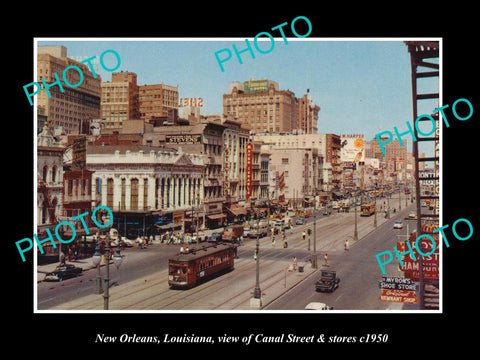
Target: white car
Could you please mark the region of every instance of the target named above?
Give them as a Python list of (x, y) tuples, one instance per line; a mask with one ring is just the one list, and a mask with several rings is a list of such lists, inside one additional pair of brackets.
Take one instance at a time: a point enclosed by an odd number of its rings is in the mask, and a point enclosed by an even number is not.
[(402, 229), (403, 227), (403, 225), (402, 221), (395, 221), (393, 228), (396, 229)]
[(325, 304), (326, 303), (316, 302), (311, 302), (305, 306), (305, 310), (333, 310), (333, 307), (331, 307)]

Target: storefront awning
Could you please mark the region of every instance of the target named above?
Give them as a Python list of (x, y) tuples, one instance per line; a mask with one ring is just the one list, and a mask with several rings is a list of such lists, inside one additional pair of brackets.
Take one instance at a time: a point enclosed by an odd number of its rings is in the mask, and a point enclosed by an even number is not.
[(209, 215), (206, 217), (212, 220), (220, 219), (222, 218), (226, 218), (226, 215), (222, 213), (220, 214)]
[(244, 215), (248, 214), (246, 208), (240, 205), (236, 204), (233, 204), (229, 207), (227, 207), (227, 210), (235, 216)]

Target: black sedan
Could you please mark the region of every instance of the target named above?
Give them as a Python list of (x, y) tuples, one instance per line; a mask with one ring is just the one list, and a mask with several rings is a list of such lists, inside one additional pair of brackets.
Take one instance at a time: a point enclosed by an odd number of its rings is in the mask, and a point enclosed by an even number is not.
[(82, 268), (69, 264), (64, 264), (66, 265), (60, 265), (56, 267), (54, 271), (47, 273), (45, 277), (45, 281), (61, 281), (64, 279), (72, 277), (76, 277), (78, 275), (82, 272)]

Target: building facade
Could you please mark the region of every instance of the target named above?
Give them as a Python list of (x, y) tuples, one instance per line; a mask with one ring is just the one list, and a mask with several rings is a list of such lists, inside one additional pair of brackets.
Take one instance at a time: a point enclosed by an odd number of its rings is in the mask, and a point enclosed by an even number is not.
[(138, 87), (139, 97), (139, 119), (146, 121), (157, 118), (168, 117), (168, 110), (178, 110), (178, 106), (179, 96), (178, 87), (162, 84), (157, 84), (153, 85), (142, 85)]
[(289, 203), (289, 206), (295, 208), (303, 206), (305, 197), (316, 196), (321, 187), (322, 165), (322, 159), (316, 148), (278, 148), (274, 146), (270, 146), (270, 163), (269, 167), (270, 175), (270, 188), (274, 189), (275, 199), (284, 201)]
[[(37, 96), (37, 106), (42, 109), (42, 113), (48, 120), (49, 128), (61, 127), (65, 134), (77, 133), (81, 133), (83, 128), (88, 128), (89, 122), (93, 119), (98, 119), (100, 115), (101, 85), (101, 77), (97, 74), (95, 78), (87, 65), (74, 60), (67, 57), (67, 49), (62, 46), (38, 46), (37, 51), (37, 82), (41, 85), (42, 89)], [(75, 87), (67, 86), (63, 78), (64, 70), (70, 66), (75, 66), (81, 69), (83, 76), (83, 82), (79, 85)], [(65, 74), (68, 84), (78, 84), (81, 80), (79, 72), (71, 68)], [(48, 93), (41, 81), (42, 77), (48, 88)], [(61, 82), (62, 90), (57, 83), (57, 78)]]
[(268, 133), (255, 134), (253, 138), (270, 146), (270, 149), (316, 149), (320, 158), (322, 159), (321, 173), (318, 186), (319, 191), (327, 193), (341, 189), (342, 171), (340, 158), (341, 156), (341, 144), (339, 135), (331, 134), (304, 134), (299, 132), (292, 134), (266, 134)]
[(138, 119), (138, 92), (137, 77), (136, 73), (120, 71), (112, 73), (112, 80), (109, 82), (101, 82), (101, 118), (104, 120), (105, 128), (121, 128), (123, 122), (130, 119)]
[(288, 90), (276, 90), (273, 84), (270, 84), (267, 91), (259, 92), (243, 92), (234, 86), (230, 94), (223, 94), (223, 114), (232, 116), (242, 123), (248, 125), (254, 133), (267, 132), (289, 132), (293, 129), (298, 128), (298, 105), (294, 93)]
[(46, 124), (45, 124), (42, 132), (38, 135), (37, 142), (37, 235), (43, 234), (47, 228), (50, 228), (58, 223), (58, 217), (63, 213), (63, 157), (64, 147), (56, 142)]
[(235, 82), (228, 85), (228, 93), (223, 95), (223, 113), (233, 117), (242, 123), (250, 126), (253, 132), (258, 133), (264, 132), (273, 133), (282, 133), (289, 132), (300, 129), (305, 133), (312, 134), (317, 132), (318, 113), (321, 108), (314, 104), (311, 98), (309, 91), (302, 97), (297, 99), (292, 91), (288, 90), (279, 90), (279, 86), (277, 82), (266, 79), (259, 80), (250, 80), (243, 83)]
[[(204, 202), (204, 173), (203, 156), (198, 154), (189, 154), (173, 149), (138, 145), (96, 146), (88, 145), (87, 150), (87, 165), (89, 170), (96, 171), (93, 178), (92, 194), (99, 194), (100, 204), (109, 207), (112, 211), (116, 219), (140, 218), (144, 220), (149, 216), (155, 214), (164, 216), (168, 215), (183, 227), (186, 214), (192, 207), (200, 207)], [(122, 232), (122, 224), (118, 230)]]

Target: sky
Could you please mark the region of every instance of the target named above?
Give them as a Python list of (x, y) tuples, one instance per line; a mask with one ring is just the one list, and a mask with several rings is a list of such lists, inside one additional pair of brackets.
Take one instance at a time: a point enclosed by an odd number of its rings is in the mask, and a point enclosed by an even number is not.
[[(412, 103), (410, 57), (403, 39), (350, 39), (288, 38), (288, 44), (279, 36), (270, 52), (261, 54), (254, 46), (253, 39), (249, 38), (255, 58), (248, 51), (241, 53), (242, 65), (236, 58), (232, 44), (240, 51), (246, 49), (245, 38), (197, 39), (170, 38), (148, 39), (128, 38), (129, 42), (116, 39), (51, 39), (45, 38), (37, 39), (39, 45), (62, 45), (66, 47), (68, 58), (99, 56), (106, 50), (116, 50), (122, 61), (117, 71), (131, 71), (137, 74), (138, 84), (166, 84), (179, 87), (179, 98), (203, 98), (202, 114), (223, 113), (222, 95), (226, 93), (230, 82), (266, 78), (278, 82), (280, 90), (292, 90), (296, 97), (302, 97), (309, 90), (313, 102), (321, 108), (318, 117), (318, 133), (364, 134), (367, 141), (375, 138), (375, 134), (385, 131), (392, 131), (396, 125), (401, 133), (407, 129), (405, 122), (412, 121)], [(231, 59), (223, 63), (224, 71), (219, 66), (214, 53), (223, 49), (229, 49), (232, 53)], [(260, 37), (257, 45), (262, 50), (266, 52), (272, 45), (268, 37)], [(106, 66), (113, 67), (117, 63), (112, 53), (107, 53), (104, 58)], [(98, 72), (104, 81), (111, 81), (111, 73), (98, 66)], [(437, 92), (438, 83), (424, 84), (425, 92)], [(418, 113), (431, 113), (438, 104), (429, 104)], [(404, 136), (408, 141), (411, 152), (411, 140), (409, 136)], [(223, 58), (228, 53), (222, 52), (218, 57)]]

